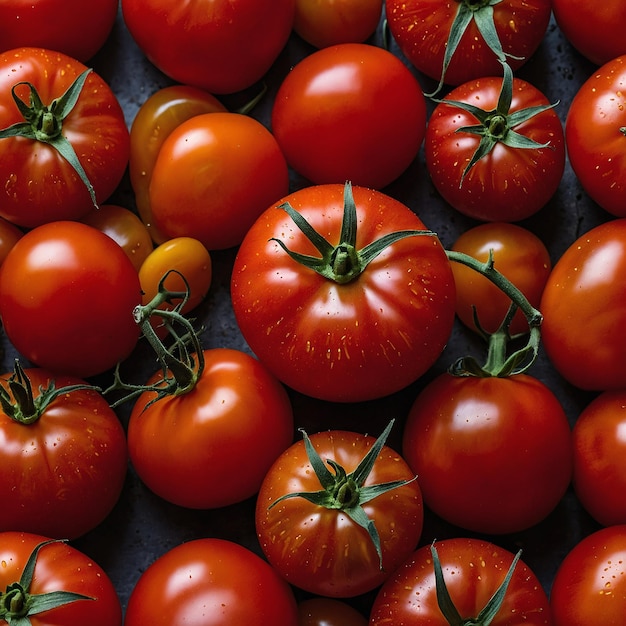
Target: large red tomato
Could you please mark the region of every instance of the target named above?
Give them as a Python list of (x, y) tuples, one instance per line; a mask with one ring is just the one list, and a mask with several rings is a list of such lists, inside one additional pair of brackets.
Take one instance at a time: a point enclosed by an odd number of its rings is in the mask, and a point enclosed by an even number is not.
[(0, 608), (0, 619), (7, 624), (20, 624), (36, 626), (122, 626), (122, 608), (112, 582), (103, 569), (85, 554), (61, 541), (51, 541), (45, 536), (22, 532), (2, 532), (0, 536), (0, 587), (3, 591), (3, 602)]
[(61, 52), (82, 62), (89, 60), (104, 44), (112, 29), (118, 10), (118, 0), (90, 0), (89, 4), (81, 0), (5, 0), (0, 3), (0, 50), (3, 51), (26, 46), (39, 47)]
[(626, 153), (624, 149), (626, 129), (626, 54), (609, 61), (591, 75), (579, 89), (571, 102), (566, 121), (565, 134), (569, 159), (572, 167), (583, 188), (592, 199), (605, 210), (617, 217), (626, 217)]
[(328, 47), (311, 54), (298, 63), (285, 78), (277, 93), (272, 111), (272, 130), (290, 165), (313, 184), (342, 183), (348, 180), (357, 185), (380, 189), (399, 177), (414, 160), (422, 143), (426, 125), (426, 105), (419, 83), (403, 63), (389, 51), (367, 44), (352, 43)]
[(292, 29), (295, 10), (295, 0), (202, 0), (194, 2), (181, 2), (177, 0), (122, 0), (121, 5), (126, 25), (138, 45), (156, 67), (177, 82), (203, 88), (210, 92), (220, 94), (237, 92), (251, 86), (262, 78), (286, 44)]
[(3, 411), (0, 415), (0, 497), (5, 504), (0, 513), (0, 530), (21, 530), (62, 539), (73, 539), (95, 528), (111, 512), (121, 493), (127, 469), (127, 453), (125, 433), (117, 416), (98, 392), (79, 379), (63, 376), (54, 376), (49, 372), (36, 368), (21, 369), (18, 365), (15, 372), (0, 376), (0, 393), (3, 399)]
[[(22, 48), (0, 54), (0, 129), (14, 128), (0, 134), (0, 178), (3, 182), (3, 200), (0, 206), (0, 215), (16, 224), (30, 228), (53, 220), (78, 219), (97, 204), (106, 201), (119, 184), (127, 166), (129, 153), (129, 134), (122, 109), (111, 89), (102, 78), (92, 71), (83, 78), (85, 82), (78, 94), (71, 92), (73, 97), (63, 98), (72, 85), (79, 87), (77, 80), (87, 69), (83, 64), (61, 53), (37, 48)], [(38, 96), (28, 111), (32, 88), (36, 89)], [(18, 99), (25, 110), (20, 110), (14, 98)]]
[(252, 624), (280, 626), (298, 626), (297, 605), (292, 591), (268, 563), (246, 548), (236, 543), (219, 539), (208, 538), (194, 540), (178, 545), (161, 556), (143, 572), (131, 593), (125, 616), (124, 626), (171, 626), (178, 623), (191, 626), (248, 626)]
[(626, 273), (626, 218), (611, 220), (593, 228), (573, 242), (556, 263), (548, 279), (539, 308), (543, 314), (542, 334), (543, 346), (552, 364), (567, 381), (581, 389), (592, 390), (620, 389), (626, 387), (626, 370), (623, 363), (626, 352), (626, 306), (626, 284), (622, 278)]
[[(432, 626), (448, 626), (452, 624), (489, 624), (493, 626), (550, 626), (552, 622), (548, 599), (536, 575), (520, 560), (514, 563), (515, 556), (511, 552), (487, 541), (469, 538), (453, 538), (434, 543), (446, 587), (458, 615), (444, 616), (439, 604), (432, 546), (422, 546), (384, 584), (375, 598), (370, 617), (370, 626), (422, 624)], [(508, 573), (514, 564), (514, 569), (503, 596), (499, 598), (496, 593), (504, 583)], [(497, 599), (501, 602), (497, 610), (487, 616), (486, 609), (495, 605)]]
[(57, 373), (65, 373), (84, 378), (102, 373), (127, 357), (136, 345), (140, 332), (133, 318), (133, 310), (141, 301), (141, 290), (137, 271), (121, 247), (107, 235), (93, 227), (78, 222), (58, 221), (42, 225), (28, 232), (13, 246), (0, 271), (0, 315), (7, 336), (19, 353), (33, 363)]
[[(454, 319), (455, 296), (452, 270), (440, 241), (432, 234), (415, 234), (426, 227), (409, 208), (379, 191), (336, 184), (306, 187), (292, 194), (265, 211), (248, 232), (238, 252), (232, 273), (231, 294), (236, 319), (248, 344), (261, 361), (287, 385), (307, 395), (335, 401), (356, 401), (381, 397), (403, 388), (423, 374), (434, 363), (448, 340)], [(295, 221), (303, 217), (317, 232), (312, 242)], [(412, 235), (390, 243), (393, 233), (408, 230)]]

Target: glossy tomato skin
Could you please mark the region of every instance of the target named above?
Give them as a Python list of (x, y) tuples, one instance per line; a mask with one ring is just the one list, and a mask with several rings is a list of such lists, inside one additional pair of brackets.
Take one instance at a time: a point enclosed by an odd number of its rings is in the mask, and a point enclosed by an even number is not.
[[(323, 185), (305, 188), (288, 196), (264, 212), (249, 231), (238, 251), (232, 274), (231, 294), (235, 316), (243, 335), (253, 351), (285, 384), (307, 395), (340, 402), (360, 401), (384, 396), (403, 388), (418, 378), (434, 363), (448, 340), (454, 319), (454, 282), (450, 266), (440, 241), (431, 235), (419, 235), (396, 242), (370, 263), (357, 280), (344, 284), (337, 284), (294, 262), (270, 237), (280, 238), (293, 250), (307, 254), (318, 254), (287, 214), (276, 207), (286, 200), (335, 246), (339, 241), (343, 211), (344, 185)], [(358, 217), (357, 249), (395, 230), (426, 228), (418, 217), (405, 206), (381, 192), (353, 187)]]
[(104, 44), (112, 29), (118, 10), (118, 0), (95, 0), (87, 4), (80, 0), (38, 0), (34, 2), (27, 0), (8, 0), (0, 4), (0, 44), (2, 51), (28, 46), (44, 48), (61, 52), (82, 62), (88, 61)]
[(607, 526), (626, 523), (626, 504), (621, 496), (626, 488), (626, 469), (623, 462), (626, 451), (626, 444), (623, 434), (626, 429), (626, 393), (622, 390), (604, 392), (593, 399), (581, 412), (573, 427), (574, 470), (573, 479), (574, 489), (579, 500), (590, 515), (602, 525)]
[[(69, 163), (52, 146), (20, 137), (0, 139), (0, 176), (6, 183), (0, 215), (15, 224), (30, 228), (55, 220), (78, 219), (93, 208), (93, 203), (86, 186)], [(63, 133), (72, 145), (94, 189), (98, 203), (106, 201), (120, 183), (128, 162), (129, 148), (129, 134), (122, 109), (111, 89), (99, 75), (91, 71), (75, 106), (63, 122)], [(12, 86), (26, 80), (35, 86), (44, 104), (49, 104), (64, 93), (86, 66), (72, 58), (57, 52), (36, 48), (21, 48), (0, 54), (0, 128), (4, 129), (16, 123), (24, 121), (11, 95)], [(29, 95), (27, 87), (22, 85), (16, 92), (27, 103)]]
[(133, 309), (142, 302), (138, 273), (120, 246), (108, 236), (93, 227), (77, 222), (59, 221), (43, 225), (28, 232), (13, 246), (0, 271), (0, 313), (6, 335), (18, 352), (32, 363), (52, 371), (87, 378), (102, 373), (127, 357), (135, 347), (139, 336), (139, 329), (133, 318)]
[[(269, 508), (277, 499), (289, 493), (318, 491), (322, 488), (309, 461), (303, 441), (297, 441), (278, 457), (264, 479), (258, 495), (255, 516), (257, 533), (261, 547), (268, 560), (292, 585), (316, 594), (336, 598), (348, 598), (370, 591), (382, 583), (416, 547), (421, 535), (423, 523), (423, 508), (420, 487), (409, 467), (399, 454), (387, 446), (383, 447), (364, 485), (379, 484), (394, 480), (408, 480), (407, 484), (382, 494), (362, 506), (376, 526), (380, 537), (383, 569), (373, 543), (366, 530), (356, 524), (342, 511), (313, 504), (303, 498), (291, 497)], [(352, 432), (335, 430), (311, 434), (310, 440), (322, 460), (331, 459), (338, 463), (348, 474), (356, 468), (375, 441), (374, 437)]]
[(167, 626), (184, 623), (190, 626), (248, 626), (252, 624), (273, 624), (277, 626), (298, 626), (296, 601), (290, 588), (267, 563), (254, 553), (241, 545), (224, 539), (208, 538), (192, 540), (174, 547), (153, 562), (138, 580), (130, 596), (123, 626)]
[[(470, 103), (486, 111), (496, 109), (503, 79), (496, 75), (469, 81), (453, 89), (435, 109), (430, 117), (424, 142), (426, 165), (433, 183), (444, 199), (458, 211), (476, 220), (516, 222), (531, 216), (544, 206), (556, 191), (563, 175), (565, 163), (565, 140), (562, 124), (554, 109), (549, 109), (514, 127), (515, 131), (541, 144), (549, 142), (549, 146), (544, 148), (511, 148), (499, 140), (490, 152), (475, 163), (463, 178), (463, 173), (479, 145), (480, 136), (464, 132), (457, 132), (459, 128), (478, 124), (476, 117), (460, 108), (446, 103), (446, 99)], [(510, 113), (531, 107), (549, 105), (548, 99), (536, 88), (522, 79), (514, 78)]]
[(168, 238), (158, 232), (153, 222), (149, 196), (149, 186), (157, 156), (165, 140), (175, 128), (192, 117), (202, 114), (214, 112), (226, 112), (226, 107), (214, 96), (199, 88), (179, 84), (165, 87), (156, 91), (143, 102), (133, 120), (130, 131), (129, 177), (134, 192), (138, 212), (156, 244), (162, 243)]
[(571, 433), (564, 410), (552, 392), (539, 380), (524, 374), (503, 378), (456, 377), (446, 373), (433, 380), (417, 397), (408, 414), (403, 437), (403, 455), (420, 480), (425, 504), (440, 517), (462, 528), (482, 533), (499, 534), (521, 531), (543, 520), (557, 505), (569, 485), (572, 471)]
[[(446, 44), (450, 29), (460, 3), (454, 0), (387, 0), (386, 5), (386, 15), (391, 33), (406, 57), (417, 69), (433, 79), (440, 80)], [(513, 69), (520, 68), (538, 48), (546, 32), (551, 14), (551, 0), (504, 0), (493, 4), (494, 23), (504, 52), (510, 55), (507, 60)], [(461, 40), (446, 73), (446, 84), (457, 85), (476, 78), (501, 74), (501, 65), (494, 54), (485, 43), (473, 19)], [(478, 3), (466, 2), (469, 7)]]
[(332, 598), (318, 597), (312, 597), (299, 602), (298, 607), (298, 613), (299, 617), (298, 626), (368, 626), (368, 620), (352, 606), (344, 601)]
[(623, 129), (626, 124), (626, 54), (609, 61), (591, 75), (579, 89), (572, 101), (567, 116), (565, 128), (567, 147), (570, 162), (577, 177), (587, 194), (599, 205), (613, 216), (626, 217), (626, 157), (624, 153), (624, 134)]
[(542, 339), (546, 354), (558, 372), (572, 385), (585, 390), (599, 390), (619, 389), (626, 386), (626, 373), (623, 366), (623, 356), (626, 352), (626, 336), (623, 331), (626, 324), (626, 288), (622, 279), (626, 270), (626, 218), (621, 218), (608, 221), (591, 229), (570, 245), (555, 264), (543, 293), (540, 309), (544, 317), (542, 325)]
[[(480, 539), (459, 537), (438, 541), (434, 544), (440, 560), (445, 582), (453, 602), (462, 618), (468, 620), (476, 617), (485, 606), (503, 581), (513, 561), (514, 554), (492, 543)], [(437, 605), (435, 576), (430, 544), (420, 548), (386, 581), (375, 598), (370, 617), (370, 626), (421, 624), (433, 626), (450, 626)], [(517, 564), (500, 610), (491, 622), (491, 626), (551, 626), (552, 622), (548, 598), (535, 574), (521, 559)]]
[(624, 564), (626, 560), (626, 525), (615, 525), (594, 532), (583, 539), (571, 549), (559, 566), (553, 581), (550, 597), (555, 626), (586, 626), (590, 624), (600, 624), (607, 626), (618, 626), (622, 624), (626, 610), (626, 578), (624, 574)]
[(284, 389), (257, 360), (245, 353), (229, 348), (205, 349), (205, 368), (194, 389), (178, 396), (170, 395), (146, 407), (155, 394), (149, 391), (137, 399), (130, 416), (127, 435), (130, 459), (142, 481), (155, 493), (166, 500), (180, 506), (202, 509), (220, 507), (239, 502), (256, 494), (267, 471), (277, 456), (291, 444), (293, 437), (293, 419), (290, 401)]
[(292, 29), (295, 10), (295, 0), (204, 0), (192, 3), (181, 3), (177, 0), (123, 0), (121, 6), (126, 26), (140, 48), (158, 69), (179, 83), (195, 86), (216, 94), (234, 93), (252, 86), (264, 76), (287, 42)]
[(571, 45), (590, 61), (598, 66), (626, 53), (626, 44), (623, 37), (623, 25), (626, 19), (626, 5), (619, 0), (610, 0), (599, 5), (594, 6), (584, 0), (552, 0), (553, 13), (557, 24)]
[(346, 43), (318, 50), (298, 63), (285, 78), (276, 95), (271, 120), (272, 130), (290, 165), (313, 184), (342, 183), (349, 179), (353, 184), (380, 189), (399, 177), (415, 159), (423, 140), (426, 124), (426, 105), (419, 83), (402, 62), (389, 51), (365, 43)]
[[(119, 420), (104, 398), (94, 388), (74, 391), (58, 396), (32, 425), (20, 423), (4, 413), (0, 413), (0, 436), (4, 444), (0, 449), (0, 497), (6, 505), (0, 514), (0, 531), (21, 530), (61, 539), (74, 539), (93, 529), (106, 518), (118, 500), (123, 486), (127, 467), (127, 450), (125, 433)], [(46, 388), (53, 380), (58, 389), (77, 384), (86, 384), (82, 380), (65, 376), (53, 376), (50, 372), (37, 368), (27, 368), (25, 372), (37, 397), (40, 387)], [(5, 374), (0, 378), (0, 382), (11, 398), (7, 381), (11, 374)]]
[[(505, 222), (491, 222), (475, 226), (463, 232), (452, 245), (451, 250), (464, 253), (482, 262), (487, 262), (492, 251), (495, 268), (510, 280), (525, 296), (533, 307), (538, 308), (543, 290), (552, 266), (550, 255), (543, 241), (531, 231), (521, 226)], [(476, 308), (479, 321), (483, 329), (490, 333), (495, 332), (503, 321), (511, 303), (510, 299), (488, 279), (472, 269), (460, 263), (451, 263), (455, 279), (457, 299), (456, 311), (459, 318), (468, 328), (475, 329), (473, 307)], [(510, 334), (525, 333), (530, 329), (522, 311), (517, 311), (509, 328)]]
[(288, 193), (289, 177), (286, 161), (274, 137), (260, 122), (244, 114), (227, 112), (206, 114), (193, 117), (180, 125), (169, 135), (160, 149), (153, 171), (149, 189), (150, 203), (155, 227), (168, 238), (187, 236), (200, 240), (209, 251), (237, 246), (253, 222), (267, 206)]
[[(41, 548), (37, 558), (30, 590), (34, 595), (59, 591), (68, 591), (85, 595), (94, 599), (77, 601), (30, 617), (32, 626), (86, 626), (122, 626), (122, 610), (118, 596), (111, 580), (101, 566), (79, 550), (63, 542), (54, 542)], [(0, 587), (4, 590), (12, 583), (18, 582), (30, 555), (36, 546), (49, 539), (47, 537), (31, 533), (10, 531), (0, 533), (0, 560), (4, 566), (0, 569)]]

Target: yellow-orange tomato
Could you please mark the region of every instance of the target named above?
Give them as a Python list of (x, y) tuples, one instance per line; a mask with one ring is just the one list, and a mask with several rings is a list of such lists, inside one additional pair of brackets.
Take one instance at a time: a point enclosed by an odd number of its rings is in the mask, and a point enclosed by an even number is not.
[(143, 104), (138, 111), (131, 126), (130, 139), (129, 176), (134, 192), (139, 214), (146, 225), (155, 243), (162, 243), (168, 239), (153, 224), (148, 190), (154, 166), (162, 144), (172, 131), (183, 122), (199, 114), (226, 111), (226, 107), (214, 96), (203, 90), (186, 85), (174, 85), (163, 88), (152, 94)]
[(157, 293), (160, 281), (167, 272), (175, 270), (181, 274), (173, 272), (165, 279), (164, 286), (170, 291), (185, 291), (186, 287), (185, 282), (180, 275), (184, 276), (189, 289), (189, 297), (182, 310), (183, 314), (199, 305), (208, 292), (211, 284), (212, 276), (212, 263), (210, 254), (201, 242), (191, 237), (178, 237), (167, 241), (156, 247), (146, 259), (139, 270), (139, 277), (143, 295), (143, 301), (144, 305), (151, 301)]
[(22, 237), (23, 233), (18, 227), (4, 218), (0, 218), (0, 265), (1, 265), (9, 252), (17, 241)]
[(153, 242), (147, 228), (140, 218), (133, 211), (121, 206), (111, 204), (102, 206), (88, 213), (81, 221), (86, 224), (96, 228), (106, 234), (117, 242), (131, 260), (138, 272), (144, 261), (154, 248)]

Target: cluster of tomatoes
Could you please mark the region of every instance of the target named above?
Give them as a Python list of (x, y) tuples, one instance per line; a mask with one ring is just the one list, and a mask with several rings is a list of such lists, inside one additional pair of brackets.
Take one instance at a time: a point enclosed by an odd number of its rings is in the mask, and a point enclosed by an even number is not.
[[(623, 270), (626, 265), (626, 99), (625, 12), (617, 0), (600, 11), (581, 0), (327, 0), (245, 0), (196, 4), (154, 0), (93, 0), (86, 16), (82, 0), (6, 2), (0, 8), (0, 263), (0, 303), (6, 371), (0, 378), (0, 495), (0, 621), (32, 625), (269, 624), (289, 626), (415, 624), (621, 624), (625, 613), (626, 473), (622, 460), (626, 397)], [(550, 31), (559, 35), (584, 74), (563, 103), (548, 99), (538, 57)], [(132, 528), (141, 539), (131, 556)]]

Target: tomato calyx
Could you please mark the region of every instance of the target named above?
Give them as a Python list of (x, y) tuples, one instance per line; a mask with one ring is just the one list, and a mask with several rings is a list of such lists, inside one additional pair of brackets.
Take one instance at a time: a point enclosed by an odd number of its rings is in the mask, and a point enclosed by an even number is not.
[(459, 185), (461, 187), (466, 176), (476, 162), (490, 153), (497, 144), (501, 143), (511, 148), (518, 149), (540, 149), (550, 147), (550, 142), (540, 143), (515, 131), (515, 127), (529, 120), (540, 113), (555, 107), (559, 103), (533, 106), (510, 113), (513, 94), (513, 73), (511, 68), (507, 63), (503, 63), (503, 79), (501, 89), (496, 107), (489, 112), (467, 102), (446, 99), (434, 100), (439, 104), (443, 103), (463, 110), (474, 116), (479, 123), (475, 125), (458, 127), (455, 132), (473, 134), (480, 137), (479, 145), (469, 161), (462, 174)]
[(461, 617), (450, 596), (444, 578), (440, 560), (433, 541), (430, 547), (434, 568), (437, 600), (439, 608), (450, 626), (489, 626), (501, 608), (512, 577), (521, 555), (521, 550), (517, 552), (502, 582), (488, 602), (475, 617), (465, 619)]
[(54, 379), (50, 381), (46, 387), (40, 386), (38, 390), (39, 395), (35, 396), (29, 379), (18, 360), (16, 358), (13, 372), (6, 382), (8, 389), (0, 384), (0, 406), (5, 415), (24, 425), (30, 425), (37, 421), (53, 401), (61, 395), (65, 395), (74, 391), (90, 389), (97, 390), (98, 388), (88, 384), (78, 384), (57, 388)]
[[(449, 260), (464, 264), (487, 278), (492, 282), (511, 299), (511, 304), (501, 325), (494, 333), (488, 333), (482, 327), (474, 309), (474, 322), (478, 332), (488, 343), (488, 353), (486, 361), (482, 366), (473, 356), (460, 357), (449, 369), (449, 373), (456, 376), (505, 377), (525, 372), (535, 361), (538, 355), (541, 335), (540, 329), (543, 319), (541, 312), (532, 306), (520, 290), (495, 268), (493, 250), (489, 251), (488, 259), (484, 263), (464, 253), (446, 250), (446, 254)], [(517, 338), (510, 335), (509, 330), (510, 324), (518, 308), (523, 312), (529, 327), (528, 338), (526, 344), (509, 355), (508, 346), (511, 340)]]
[[(22, 137), (47, 144), (54, 148), (74, 169), (89, 192), (93, 205), (98, 207), (94, 189), (71, 143), (62, 133), (63, 121), (71, 112), (75, 106), (89, 74), (92, 70), (88, 68), (77, 77), (64, 94), (54, 99), (47, 106), (43, 103), (34, 85), (25, 81), (16, 83), (12, 88), (12, 97), (24, 120), (0, 130), (0, 139), (14, 137)], [(29, 103), (24, 102), (16, 93), (16, 88), (23, 85), (27, 86), (29, 90)]]
[(335, 246), (330, 243), (309, 224), (306, 219), (287, 202), (277, 207), (287, 212), (297, 226), (321, 254), (320, 258), (291, 251), (280, 239), (272, 238), (294, 261), (316, 272), (327, 279), (340, 284), (345, 284), (355, 280), (382, 251), (394, 243), (407, 237), (421, 235), (435, 235), (431, 230), (404, 230), (386, 234), (359, 250), (356, 246), (357, 228), (357, 212), (350, 181), (344, 184), (344, 210), (339, 243)]
[(30, 617), (81, 600), (94, 600), (95, 598), (78, 593), (59, 590), (40, 594), (31, 594), (30, 590), (37, 558), (40, 550), (45, 546), (61, 540), (52, 539), (39, 543), (30, 555), (22, 573), (19, 581), (8, 585), (5, 591), (0, 593), (0, 618), (10, 626), (30, 626), (32, 623)]
[(272, 503), (267, 509), (270, 509), (286, 499), (300, 497), (320, 507), (342, 511), (355, 523), (365, 529), (374, 545), (378, 556), (380, 569), (383, 570), (382, 548), (378, 531), (374, 522), (363, 509), (363, 505), (382, 494), (407, 484), (416, 479), (391, 481), (373, 485), (364, 485), (393, 427), (394, 421), (392, 419), (383, 432), (378, 438), (353, 472), (348, 474), (342, 466), (332, 459), (322, 460), (305, 431), (301, 429), (306, 452), (312, 467), (322, 487), (318, 492), (294, 492), (283, 495)]

